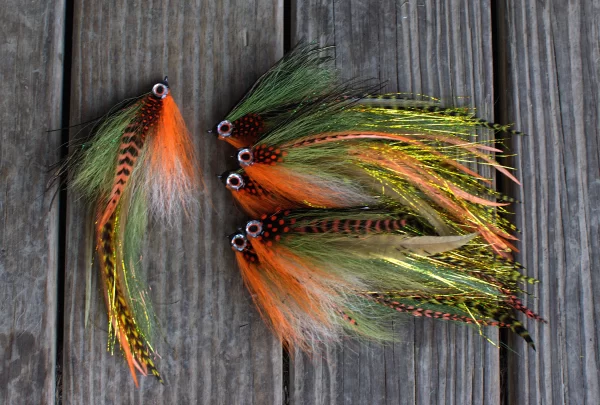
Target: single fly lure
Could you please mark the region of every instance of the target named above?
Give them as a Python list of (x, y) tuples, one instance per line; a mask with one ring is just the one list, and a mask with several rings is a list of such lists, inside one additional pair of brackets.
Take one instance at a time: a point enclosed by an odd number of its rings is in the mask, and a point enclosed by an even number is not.
[(477, 327), (490, 326), (509, 328), (533, 347), (533, 342), (527, 331), (512, 313), (516, 310), (525, 313), (528, 317), (542, 321), (540, 317), (524, 306), (514, 294), (521, 282), (535, 282), (519, 273), (519, 264), (495, 255), (476, 233), (448, 236), (437, 236), (431, 227), (420, 216), (408, 211), (392, 213), (368, 209), (326, 210), (281, 210), (248, 222), (244, 228), (230, 236), (230, 244), (236, 255), (241, 274), (262, 316), (285, 345), (313, 351), (317, 343), (339, 341), (347, 335), (378, 341), (394, 340), (389, 331), (388, 322), (404, 315), (421, 316), (470, 324)]
[(164, 81), (155, 84), (150, 92), (130, 102), (125, 106), (111, 113), (96, 126), (91, 139), (78, 147), (62, 168), (68, 172), (70, 186), (94, 206), (95, 243), (109, 323), (109, 346), (112, 350), (115, 340), (119, 343), (136, 386), (138, 382), (136, 369), (144, 375), (153, 374), (162, 381), (154, 362), (151, 339), (154, 316), (138, 270), (141, 254), (140, 247), (149, 217), (168, 223), (187, 211), (197, 198), (194, 194), (198, 180), (193, 145), (180, 112), (170, 93), (166, 76)]
[(339, 71), (334, 67), (334, 58), (328, 55), (331, 47), (319, 47), (312, 43), (299, 45), (275, 64), (272, 68), (262, 75), (240, 101), (214, 129), (207, 132), (217, 135), (218, 139), (222, 140), (237, 148), (251, 147), (263, 135), (295, 115), (300, 108), (307, 106), (320, 106), (328, 104), (333, 100), (340, 102), (352, 101), (365, 107), (385, 105), (386, 107), (398, 105), (405, 109), (423, 105), (423, 102), (411, 100), (404, 97), (394, 97), (394, 101), (384, 100), (380, 97), (372, 97), (368, 92), (380, 87), (371, 80), (352, 80), (344, 82), (339, 79)]
[(218, 124), (215, 130), (208, 131), (217, 134), (218, 138), (227, 142), (238, 149), (252, 144), (266, 131), (289, 116), (298, 105), (321, 97), (330, 93), (338, 82), (337, 73), (332, 64), (332, 58), (326, 55), (326, 49), (317, 47), (313, 44), (305, 44), (297, 47), (283, 58), (261, 77), (257, 81), (242, 100), (229, 112), (225, 119)]

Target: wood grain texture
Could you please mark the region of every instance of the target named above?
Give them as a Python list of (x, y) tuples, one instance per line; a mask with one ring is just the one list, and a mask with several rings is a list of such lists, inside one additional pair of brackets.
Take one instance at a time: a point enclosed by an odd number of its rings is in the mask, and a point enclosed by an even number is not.
[(506, 16), (501, 22), (504, 65), (505, 95), (508, 107), (507, 118), (531, 135), (514, 141), (515, 151), (521, 157), (515, 160), (524, 186), (516, 195), (525, 202), (516, 212), (517, 224), (523, 231), (521, 260), (541, 282), (539, 288), (532, 288), (528, 304), (548, 319), (549, 325), (528, 324), (538, 343), (538, 351), (534, 353), (516, 345), (516, 352), (509, 357), (507, 394), (508, 404), (597, 404), (600, 397), (600, 328), (600, 235), (599, 231), (600, 171), (600, 109), (600, 77), (598, 67), (600, 56), (600, 1), (555, 1), (525, 2), (501, 1), (501, 12)]
[(64, 1), (35, 1), (24, 7), (21, 1), (6, 1), (0, 9), (0, 82), (4, 85), (0, 103), (0, 235), (0, 404), (30, 404), (53, 403), (55, 398), (56, 339), (58, 252), (58, 201), (51, 202), (54, 189), (46, 193), (50, 166), (59, 160), (61, 131), (50, 133), (45, 131), (61, 127), (61, 104), (62, 100)]
[[(294, 0), (292, 4), (292, 44), (301, 39), (318, 39), (324, 44), (335, 44), (337, 64), (347, 78), (359, 76), (376, 77), (386, 82), (385, 91), (424, 94), (441, 98), (447, 104), (476, 106), (482, 118), (493, 119), (493, 97), (491, 11), (488, 1), (465, 1), (445, 2), (421, 0), (396, 1), (390, 0), (374, 0), (370, 1)], [(451, 325), (439, 321), (407, 319), (405, 323), (393, 325), (401, 341), (389, 347), (348, 342), (338, 349), (328, 349), (324, 355), (311, 359), (298, 354), (292, 365), (290, 395), (292, 404), (494, 404), (500, 403), (499, 350), (487, 342), (473, 330), (461, 325)], [(489, 338), (498, 341), (497, 330), (485, 330)]]
[[(63, 373), (56, 373), (58, 238), (58, 201), (45, 192), (49, 166), (59, 159), (60, 134), (43, 132), (61, 126), (61, 113), (65, 3), (40, 0), (24, 3), (8, 0), (0, 10), (0, 80), (5, 86), (0, 103), (0, 283), (0, 403), (53, 403), (61, 387), (64, 404), (195, 404), (280, 404), (284, 398), (281, 346), (263, 325), (242, 283), (225, 238), (244, 218), (214, 175), (235, 166), (232, 149), (203, 134), (227, 112), (256, 78), (281, 56), (283, 36), (282, 0), (229, 0), (214, 2), (199, 0), (75, 2), (71, 113), (73, 125), (98, 117), (122, 99), (144, 92), (166, 73), (195, 141), (207, 187), (206, 197), (199, 194), (203, 213), (170, 229), (154, 224), (148, 234), (144, 264), (161, 328), (157, 363), (167, 382), (163, 387), (150, 377), (136, 391), (118, 349), (113, 357), (106, 350), (107, 322), (95, 272), (92, 279), (90, 324), (84, 328), (85, 282), (92, 258), (90, 217), (77, 195), (69, 195), (68, 206)], [(600, 209), (600, 99), (600, 1), (592, 0), (497, 1), (500, 92), (495, 100), (492, 88), (491, 12), (489, 1), (379, 0), (291, 0), (292, 44), (302, 38), (336, 45), (337, 62), (346, 77), (374, 76), (387, 81), (385, 90), (438, 96), (448, 104), (476, 105), (480, 116), (491, 120), (496, 99), (504, 122), (511, 122), (531, 136), (514, 139), (515, 160), (524, 188), (509, 191), (524, 203), (516, 208), (516, 223), (523, 230), (520, 259), (542, 283), (529, 289), (527, 304), (549, 319), (550, 325), (527, 323), (539, 349), (535, 353), (510, 336), (505, 387), (499, 383), (499, 351), (467, 327), (414, 318), (393, 326), (401, 342), (384, 347), (350, 341), (311, 359), (298, 353), (290, 365), (290, 404), (498, 404), (503, 389), (506, 404), (595, 404), (600, 397), (599, 348), (600, 290)], [(487, 330), (489, 338), (498, 339), (495, 331)]]
[(107, 321), (94, 272), (90, 326), (84, 329), (85, 275), (90, 263), (90, 232), (83, 203), (73, 195), (69, 197), (68, 220), (68, 246), (65, 313), (64, 404), (197, 404), (274, 404), (282, 402), (282, 348), (264, 326), (244, 288), (225, 237), (241, 223), (243, 217), (234, 207), (231, 197), (215, 175), (231, 168), (233, 149), (206, 134), (238, 100), (252, 83), (282, 55), (282, 2), (265, 0), (195, 1), (117, 1), (99, 2), (87, 0), (75, 3), (72, 96), (72, 123), (83, 122), (103, 114), (117, 101), (148, 91), (154, 82), (168, 74), (172, 92), (195, 139), (206, 186), (206, 195), (199, 196), (202, 213), (192, 212), (193, 218), (168, 229), (154, 223), (148, 234), (143, 267), (148, 279), (162, 334), (156, 348), (162, 357), (157, 364), (166, 381), (164, 386), (153, 378), (142, 378), (139, 391), (135, 388), (118, 348), (113, 357), (106, 351)]

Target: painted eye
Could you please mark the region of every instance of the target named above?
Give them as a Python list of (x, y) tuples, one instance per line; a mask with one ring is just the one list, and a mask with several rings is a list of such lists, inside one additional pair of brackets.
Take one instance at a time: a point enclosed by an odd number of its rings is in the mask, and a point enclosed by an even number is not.
[(152, 89), (152, 93), (158, 98), (162, 99), (166, 97), (168, 95), (169, 91), (167, 86), (162, 83), (158, 83), (154, 85)]
[(246, 234), (252, 237), (256, 237), (259, 236), (262, 232), (262, 222), (255, 220), (251, 221), (249, 221), (246, 225)]
[(240, 174), (234, 173), (232, 173), (228, 175), (226, 182), (227, 187), (234, 190), (238, 190), (244, 187), (244, 182), (243, 178)]
[(229, 137), (231, 134), (233, 130), (233, 126), (231, 122), (226, 120), (221, 122), (220, 122), (217, 127), (217, 131), (220, 137)]
[(231, 244), (232, 248), (236, 250), (241, 252), (242, 251), (246, 248), (248, 243), (246, 238), (243, 234), (239, 233), (241, 234), (235, 234), (231, 239)]
[(237, 154), (238, 161), (241, 166), (248, 166), (252, 164), (253, 162), (253, 155), (252, 150), (248, 148), (244, 148), (244, 149), (239, 150), (238, 155)]

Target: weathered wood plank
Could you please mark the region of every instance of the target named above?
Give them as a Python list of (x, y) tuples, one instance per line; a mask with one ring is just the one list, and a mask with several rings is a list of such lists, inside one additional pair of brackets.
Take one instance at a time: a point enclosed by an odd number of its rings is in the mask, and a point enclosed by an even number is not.
[(0, 9), (0, 56), (0, 80), (4, 88), (0, 103), (0, 215), (0, 362), (0, 402), (7, 404), (22, 403), (35, 404), (55, 402), (55, 390), (58, 246), (58, 200), (52, 201), (53, 190), (44, 193), (49, 179), (49, 167), (60, 159), (60, 132), (49, 133), (45, 131), (61, 127), (61, 114), (63, 63), (63, 25), (65, 9), (64, 1), (36, 1), (25, 6), (19, 1), (7, 1)]
[(97, 287), (93, 288), (91, 325), (84, 329), (85, 272), (90, 263), (90, 239), (82, 203), (70, 195), (68, 212), (69, 224), (66, 291), (64, 403), (227, 404), (265, 404), (282, 402), (281, 346), (265, 328), (244, 288), (225, 237), (241, 223), (242, 217), (216, 175), (231, 167), (227, 162), (234, 151), (206, 134), (206, 130), (214, 126), (256, 79), (282, 55), (282, 2), (235, 0), (219, 2), (199, 1), (118, 1), (107, 2), (83, 1), (75, 4), (72, 98), (72, 122), (83, 122), (105, 113), (110, 106), (123, 98), (145, 92), (153, 82), (168, 74), (173, 94), (196, 141), (206, 184), (206, 196), (201, 198), (202, 213), (198, 218), (167, 229), (155, 225), (149, 233), (144, 261), (154, 305), (162, 327), (163, 339), (158, 342), (158, 365), (167, 380), (163, 387), (153, 378), (142, 379), (140, 390), (136, 390), (120, 352), (112, 356), (106, 351), (107, 329), (102, 299)]
[[(477, 106), (480, 117), (493, 119), (493, 89), (491, 35), (491, 14), (489, 2), (410, 0), (406, 1), (378, 0), (369, 1), (293, 0), (292, 5), (292, 44), (303, 38), (336, 45), (337, 64), (346, 77), (367, 76), (387, 80), (385, 91), (397, 91), (436, 96), (449, 103)], [(401, 342), (388, 347), (350, 342), (337, 349), (329, 349), (323, 358), (311, 359), (298, 354), (292, 366), (290, 395), (292, 404), (435, 404), (500, 403), (499, 350), (488, 343), (473, 330), (460, 325), (451, 325), (440, 322), (408, 319), (404, 324), (394, 325)], [(497, 331), (487, 330), (488, 337), (497, 341)]]
[(528, 268), (531, 275), (539, 279), (541, 284), (528, 290), (533, 294), (526, 302), (549, 320), (549, 326), (528, 322), (537, 342), (537, 353), (514, 344), (516, 352), (508, 358), (508, 402), (515, 404), (531, 403), (596, 404), (600, 397), (599, 349), (600, 345), (600, 272), (599, 204), (600, 198), (600, 122), (598, 118), (600, 99), (598, 61), (600, 57), (600, 1), (555, 1), (500, 2), (501, 10), (505, 17), (500, 26), (503, 35), (506, 97), (508, 108), (507, 118), (531, 136), (514, 139), (515, 151), (520, 157), (515, 160), (524, 186), (516, 194), (524, 203), (516, 212), (518, 226), (523, 230), (521, 259)]

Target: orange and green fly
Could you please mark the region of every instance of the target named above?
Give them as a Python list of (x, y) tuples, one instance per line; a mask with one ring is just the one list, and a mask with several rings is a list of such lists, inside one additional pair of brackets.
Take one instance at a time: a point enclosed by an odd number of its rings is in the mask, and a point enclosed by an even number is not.
[(144, 375), (152, 374), (162, 380), (153, 359), (154, 353), (152, 338), (155, 319), (139, 267), (142, 255), (141, 244), (150, 217), (167, 224), (176, 221), (179, 216), (191, 212), (193, 206), (197, 204), (198, 172), (194, 154), (194, 147), (180, 112), (170, 93), (169, 85), (166, 78), (153, 86), (152, 90), (110, 114), (97, 124), (90, 140), (75, 149), (62, 170), (68, 170), (70, 186), (94, 207), (95, 245), (108, 317), (110, 334), (109, 349), (117, 340), (125, 357), (134, 382), (138, 386), (137, 371)]
[(338, 343), (348, 336), (375, 341), (396, 340), (389, 330), (389, 322), (409, 315), (465, 323), (478, 327), (489, 326), (508, 328), (520, 336), (533, 347), (533, 342), (527, 331), (514, 315), (515, 310), (525, 313), (528, 317), (543, 321), (538, 315), (524, 306), (510, 291), (520, 291), (519, 283), (536, 281), (521, 275), (519, 264), (499, 257), (485, 245), (483, 238), (476, 233), (440, 237), (423, 218), (408, 210), (393, 213), (375, 209), (352, 209), (338, 210), (311, 209), (278, 211), (247, 222), (244, 228), (230, 236), (230, 244), (236, 255), (241, 274), (261, 314), (278, 338), (288, 346), (314, 352), (321, 343)]

